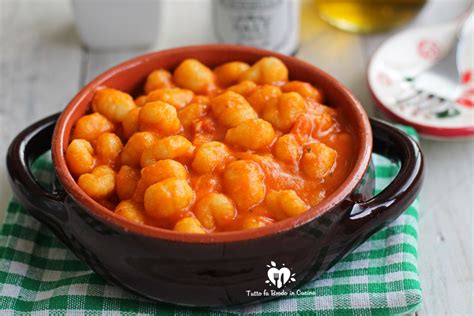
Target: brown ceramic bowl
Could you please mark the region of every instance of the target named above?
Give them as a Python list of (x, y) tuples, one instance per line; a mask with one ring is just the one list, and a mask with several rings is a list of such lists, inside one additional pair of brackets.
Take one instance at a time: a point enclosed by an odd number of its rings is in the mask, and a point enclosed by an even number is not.
[[(151, 299), (175, 304), (195, 306), (210, 306), (243, 304), (263, 299), (247, 295), (247, 290), (260, 291), (272, 288), (266, 283), (268, 264), (273, 260), (279, 267), (284, 264), (294, 273), (295, 281), (287, 283), (280, 289), (289, 290), (319, 276), (384, 225), (398, 217), (416, 197), (422, 183), (423, 167), (422, 155), (417, 145), (406, 134), (387, 124), (369, 119), (360, 104), (346, 88), (331, 76), (313, 66), (295, 58), (260, 49), (230, 45), (206, 45), (179, 48), (152, 53), (135, 58), (110, 69), (85, 86), (74, 98), (60, 115), (53, 115), (31, 126), (18, 135), (9, 148), (7, 163), (12, 187), (16, 195), (34, 217), (46, 224), (77, 256), (108, 281)], [(88, 109), (95, 90), (101, 86), (113, 87), (134, 94), (142, 87), (146, 76), (156, 68), (174, 69), (184, 58), (195, 58), (212, 67), (229, 61), (237, 60), (253, 63), (262, 57), (271, 55), (279, 58), (288, 66), (290, 78), (310, 82), (324, 91), (328, 105), (340, 107), (349, 119), (349, 123), (357, 138), (356, 163), (345, 182), (319, 205), (297, 217), (284, 220), (267, 227), (251, 230), (217, 233), (205, 235), (185, 234), (130, 222), (108, 210), (84, 194), (69, 173), (64, 156), (73, 125)], [(401, 169), (394, 181), (382, 192), (375, 197), (371, 196), (374, 184), (373, 174), (370, 170), (372, 151), (381, 154), (400, 163)], [(30, 162), (48, 149), (52, 150), (54, 169), (63, 188), (60, 192), (47, 192), (38, 185), (30, 171)]]

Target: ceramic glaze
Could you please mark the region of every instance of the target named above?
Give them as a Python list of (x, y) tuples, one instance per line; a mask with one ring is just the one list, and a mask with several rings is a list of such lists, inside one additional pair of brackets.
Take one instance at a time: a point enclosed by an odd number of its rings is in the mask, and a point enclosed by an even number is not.
[[(108, 281), (141, 295), (157, 301), (190, 306), (215, 306), (244, 304), (277, 297), (250, 296), (247, 291), (264, 291), (281, 285), (280, 289), (291, 290), (320, 275), (378, 230), (399, 216), (414, 200), (421, 186), (423, 175), (423, 158), (418, 146), (406, 134), (387, 124), (373, 120), (369, 121), (361, 106), (347, 89), (330, 76), (315, 67), (294, 58), (255, 48), (227, 45), (208, 45), (180, 48), (148, 54), (128, 61), (102, 74), (81, 90), (60, 115), (54, 115), (34, 124), (18, 135), (9, 148), (7, 162), (11, 185), (17, 197), (33, 216), (47, 225), (77, 256)], [(150, 71), (157, 68), (172, 69), (185, 58), (194, 57), (211, 66), (234, 60), (253, 62), (268, 54), (280, 58), (289, 67), (290, 79), (308, 81), (325, 91), (329, 105), (337, 103), (346, 113), (359, 144), (355, 166), (346, 181), (322, 203), (301, 215), (259, 229), (203, 235), (180, 233), (130, 222), (108, 210), (84, 194), (68, 171), (64, 157), (64, 150), (68, 143), (72, 126), (86, 111), (96, 88), (104, 85), (131, 92), (141, 85)], [(391, 184), (377, 196), (371, 198), (374, 182), (368, 171), (372, 152), (383, 155), (400, 163), (400, 172)], [(41, 188), (31, 175), (29, 163), (48, 149), (52, 149), (55, 171), (64, 189), (59, 192), (48, 192)], [(268, 283), (268, 272), (271, 261), (279, 265), (272, 274), (283, 277)], [(291, 276), (283, 275), (282, 263), (290, 270)]]

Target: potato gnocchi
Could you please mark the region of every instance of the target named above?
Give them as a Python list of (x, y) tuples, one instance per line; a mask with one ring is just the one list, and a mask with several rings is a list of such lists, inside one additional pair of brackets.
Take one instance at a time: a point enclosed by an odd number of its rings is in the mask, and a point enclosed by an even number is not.
[(91, 103), (90, 112), (78, 119), (71, 134), (71, 140), (65, 154), (69, 170), (85, 194), (131, 222), (172, 230), (182, 233), (201, 234), (259, 228), (305, 213), (337, 189), (346, 178), (353, 166), (353, 136), (337, 104), (325, 105), (324, 93), (310, 83), (289, 79), (291, 75), (283, 62), (275, 57), (265, 57), (251, 64), (235, 60), (212, 69), (195, 59), (184, 60), (172, 72), (166, 69), (156, 69), (147, 76), (141, 95), (132, 95), (109, 87), (96, 91)]

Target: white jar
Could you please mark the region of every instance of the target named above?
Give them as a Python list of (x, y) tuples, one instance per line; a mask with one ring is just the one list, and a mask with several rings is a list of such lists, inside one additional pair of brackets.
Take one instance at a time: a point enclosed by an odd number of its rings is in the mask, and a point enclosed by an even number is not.
[(213, 0), (213, 15), (215, 34), (217, 38), (218, 42), (239, 44), (258, 47), (276, 51), (285, 54), (292, 54), (296, 53), (299, 43), (300, 5), (299, 0)]
[(82, 41), (88, 48), (101, 50), (110, 49), (140, 47), (146, 47), (152, 45), (157, 39), (160, 8), (160, 0), (72, 0), (73, 9), (77, 28)]

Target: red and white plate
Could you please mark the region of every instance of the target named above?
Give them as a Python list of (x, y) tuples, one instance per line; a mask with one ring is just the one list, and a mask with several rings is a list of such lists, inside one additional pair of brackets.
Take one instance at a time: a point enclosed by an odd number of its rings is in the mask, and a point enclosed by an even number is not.
[[(400, 122), (415, 127), (422, 136), (440, 139), (460, 138), (474, 136), (474, 17), (472, 13), (460, 31), (460, 23), (452, 23), (436, 26), (406, 30), (390, 38), (379, 47), (373, 56), (368, 69), (368, 81), (370, 90), (377, 104), (387, 115)], [(419, 102), (413, 102), (409, 104), (400, 101), (402, 95), (406, 95), (410, 89), (414, 89), (413, 84), (408, 78), (415, 78), (437, 63), (447, 55), (455, 44), (457, 37), (461, 37), (457, 50), (457, 68), (459, 75), (458, 83), (454, 82), (452, 87), (444, 84), (442, 80), (430, 80), (428, 76), (428, 84), (433, 84), (432, 91), (448, 92), (449, 96), (444, 95), (452, 105), (449, 114), (438, 112), (429, 111)]]

